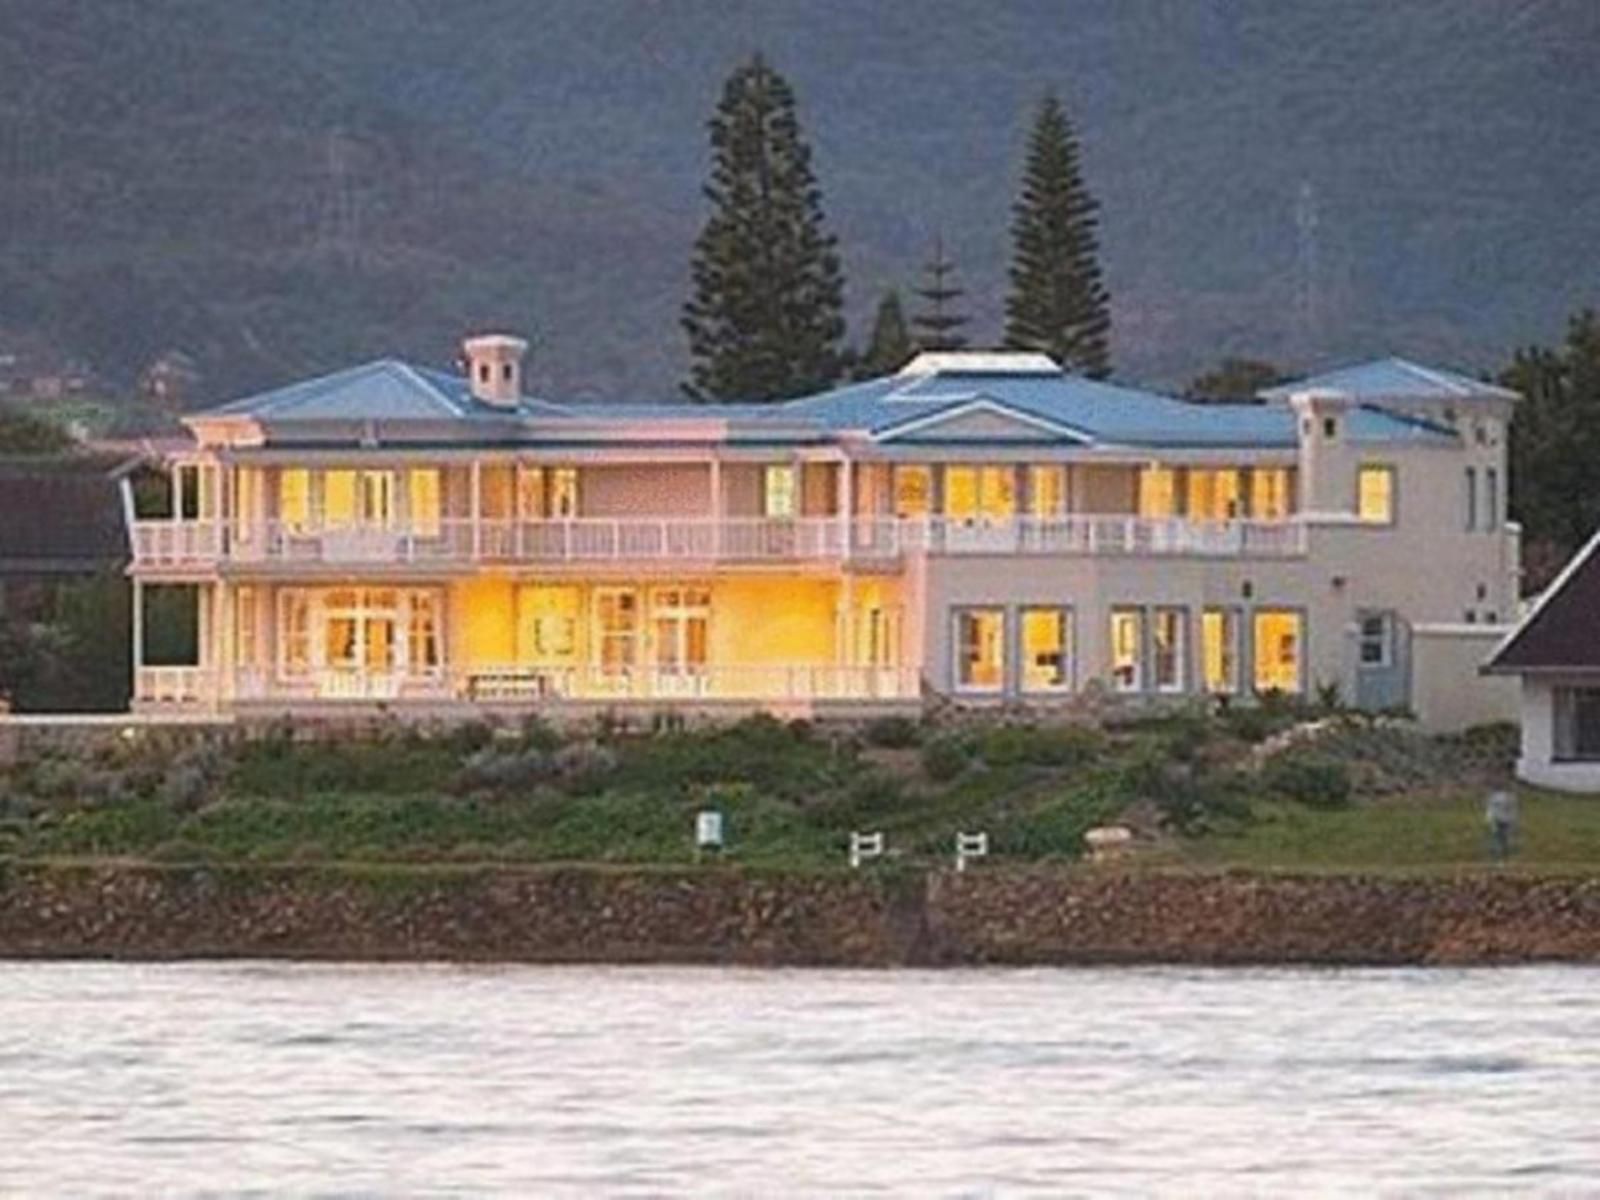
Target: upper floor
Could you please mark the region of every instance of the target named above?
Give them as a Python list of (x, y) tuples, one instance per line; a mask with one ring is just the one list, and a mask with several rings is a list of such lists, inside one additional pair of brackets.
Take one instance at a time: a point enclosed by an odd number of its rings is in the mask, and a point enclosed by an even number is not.
[(896, 375), (774, 405), (558, 404), (521, 396), (521, 343), (497, 336), (467, 342), (467, 374), (454, 376), (387, 360), (275, 391), (188, 418), (194, 444), (169, 457), (164, 474), (127, 487), (135, 570), (150, 574), (362, 566), (435, 570), (491, 564), (582, 567), (596, 563), (797, 564), (890, 570), (908, 554), (1071, 554), (1281, 558), (1307, 555), (1311, 527), (1356, 525), (1407, 542), (1504, 530), (1506, 429), (1514, 395), (1494, 386), (1388, 359), (1267, 394), (1260, 404), (1201, 405), (1067, 375), (1043, 355), (923, 354)]

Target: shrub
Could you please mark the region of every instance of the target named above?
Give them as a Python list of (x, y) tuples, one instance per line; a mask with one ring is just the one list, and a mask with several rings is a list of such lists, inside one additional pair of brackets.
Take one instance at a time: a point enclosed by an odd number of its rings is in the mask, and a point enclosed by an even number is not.
[(921, 732), (918, 722), (903, 716), (887, 716), (874, 719), (865, 726), (862, 736), (868, 745), (885, 749), (902, 749), (915, 747), (921, 743)]
[(466, 759), (454, 783), (454, 790), (461, 792), (484, 790), (498, 792), (509, 792), (532, 788), (552, 775), (551, 756), (536, 748), (500, 750), (490, 747), (475, 752)]
[(929, 741), (922, 747), (921, 758), (922, 769), (928, 778), (936, 782), (948, 782), (957, 778), (967, 770), (972, 760), (970, 752), (962, 740), (951, 736), (942, 736)]
[(1052, 767), (1075, 766), (1092, 761), (1106, 750), (1106, 741), (1103, 735), (1091, 729), (1069, 726), (1003, 725), (984, 731), (976, 741), (975, 755), (990, 766), (1003, 766), (1020, 764)]
[(1271, 792), (1308, 807), (1327, 809), (1341, 808), (1349, 804), (1353, 789), (1350, 770), (1345, 763), (1323, 754), (1290, 752), (1277, 755), (1268, 761), (1262, 773), (1262, 783)]

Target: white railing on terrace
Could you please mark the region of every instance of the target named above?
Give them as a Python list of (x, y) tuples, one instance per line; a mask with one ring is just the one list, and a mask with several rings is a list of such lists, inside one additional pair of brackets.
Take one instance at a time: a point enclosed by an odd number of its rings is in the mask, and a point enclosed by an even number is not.
[[(797, 664), (669, 668), (642, 666), (603, 670), (597, 665), (566, 667), (508, 665), (425, 673), (324, 668), (285, 677), (264, 668), (240, 668), (233, 673), (232, 700), (247, 702), (379, 702), (468, 700), (489, 703), (556, 701), (717, 701), (773, 702), (827, 700), (916, 700), (920, 695), (919, 673), (909, 668)], [(137, 672), (136, 699), (147, 704), (189, 706), (217, 702), (219, 672), (201, 667), (149, 667)]]
[(543, 521), (447, 519), (411, 527), (380, 525), (309, 525), (272, 520), (248, 524), (208, 521), (136, 520), (133, 529), (134, 560), (146, 565), (184, 566), (214, 563), (445, 564), (481, 562), (560, 563), (633, 561), (772, 562), (811, 560), (891, 560), (909, 551), (942, 554), (1195, 556), (1208, 557), (1289, 557), (1306, 553), (1306, 529), (1300, 521), (1211, 521), (1073, 513), (1061, 516), (984, 519), (863, 517), (844, 522), (835, 517), (772, 518), (581, 518)]

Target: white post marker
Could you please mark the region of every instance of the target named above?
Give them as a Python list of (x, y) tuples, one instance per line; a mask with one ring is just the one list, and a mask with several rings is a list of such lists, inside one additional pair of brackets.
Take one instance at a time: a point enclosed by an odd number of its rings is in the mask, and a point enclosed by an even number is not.
[(724, 846), (724, 834), (723, 815), (719, 810), (709, 809), (698, 811), (696, 818), (696, 853), (720, 853)]
[(865, 859), (882, 857), (885, 849), (885, 837), (881, 831), (865, 833), (852, 831), (850, 838), (849, 860), (851, 868), (860, 868)]
[(985, 857), (990, 852), (987, 832), (980, 831), (972, 833), (957, 832), (956, 841), (956, 870), (965, 871), (968, 859)]

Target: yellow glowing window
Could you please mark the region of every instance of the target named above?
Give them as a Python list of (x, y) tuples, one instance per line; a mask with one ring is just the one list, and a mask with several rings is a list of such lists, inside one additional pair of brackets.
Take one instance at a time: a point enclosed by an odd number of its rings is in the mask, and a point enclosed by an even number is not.
[(290, 468), (282, 471), (279, 478), (279, 517), (290, 529), (299, 530), (309, 525), (311, 517), (310, 476), (307, 470), (299, 468)]
[(1239, 677), (1239, 618), (1236, 609), (1207, 609), (1202, 615), (1201, 630), (1202, 640), (1201, 655), (1204, 687), (1209, 694), (1232, 694), (1238, 691)]
[(392, 523), (394, 516), (395, 477), (391, 471), (362, 471), (358, 477), (358, 492), (361, 521), (366, 524), (387, 525)]
[(902, 518), (926, 516), (931, 510), (932, 482), (931, 468), (925, 466), (895, 466), (893, 473), (894, 507), (895, 515)]
[(439, 664), (438, 610), (437, 599), (433, 593), (419, 591), (411, 594), (410, 612), (407, 631), (409, 668), (413, 672), (437, 670)]
[(1168, 467), (1148, 466), (1141, 471), (1139, 477), (1139, 515), (1148, 518), (1166, 518), (1176, 514), (1176, 473)]
[(1124, 692), (1135, 692), (1141, 690), (1143, 683), (1142, 654), (1143, 628), (1143, 613), (1135, 609), (1113, 610), (1111, 617), (1111, 673), (1113, 690)]
[(1260, 692), (1277, 691), (1287, 693), (1298, 693), (1302, 690), (1303, 620), (1299, 613), (1285, 610), (1259, 610), (1254, 614), (1253, 631), (1254, 663), (1254, 688)]
[(952, 518), (969, 519), (978, 514), (978, 472), (976, 468), (960, 466), (945, 467), (944, 478), (944, 514)]
[(1358, 474), (1358, 518), (1365, 522), (1384, 524), (1392, 523), (1394, 518), (1394, 469), (1385, 465), (1360, 467)]
[(548, 514), (554, 518), (572, 518), (578, 516), (579, 500), (578, 472), (576, 468), (554, 468), (549, 471), (549, 497)]
[(787, 464), (769, 464), (763, 468), (763, 515), (770, 518), (792, 518), (797, 514), (797, 482), (794, 466)]
[(1235, 470), (1211, 470), (1191, 469), (1188, 474), (1188, 516), (1198, 520), (1234, 520), (1239, 514), (1241, 490), (1239, 472)]
[(1067, 480), (1066, 467), (1059, 465), (1034, 465), (1029, 470), (1029, 507), (1031, 515), (1038, 517), (1048, 517), (1062, 514), (1067, 511)]
[(354, 523), (356, 516), (356, 471), (347, 469), (324, 471), (322, 478), (321, 516), (324, 522), (330, 525), (345, 525)]
[(1153, 612), (1151, 645), (1153, 682), (1156, 690), (1164, 692), (1180, 692), (1186, 689), (1186, 612), (1177, 608), (1158, 608)]
[(1062, 691), (1071, 687), (1071, 613), (1063, 608), (1026, 608), (1021, 611), (1022, 670), (1021, 687), (1025, 692), (1043, 692)]
[(1290, 472), (1282, 468), (1257, 468), (1252, 472), (1250, 512), (1254, 518), (1264, 520), (1280, 520), (1286, 518), (1290, 511)]
[(440, 530), (441, 510), (441, 472), (437, 469), (414, 469), (408, 472), (408, 502), (412, 532), (421, 536), (430, 537), (437, 536)]
[(1016, 472), (1011, 466), (981, 468), (979, 475), (979, 504), (982, 515), (991, 518), (1003, 518), (1013, 516), (1016, 512)]
[(962, 689), (973, 691), (1000, 691), (1004, 683), (1004, 613), (1000, 608), (963, 610), (956, 614), (957, 686)]
[(540, 467), (520, 467), (517, 473), (517, 516), (525, 520), (541, 518), (545, 516), (545, 473)]

